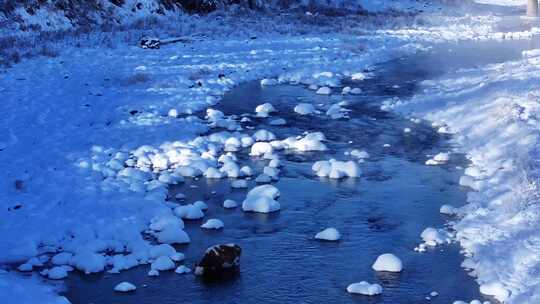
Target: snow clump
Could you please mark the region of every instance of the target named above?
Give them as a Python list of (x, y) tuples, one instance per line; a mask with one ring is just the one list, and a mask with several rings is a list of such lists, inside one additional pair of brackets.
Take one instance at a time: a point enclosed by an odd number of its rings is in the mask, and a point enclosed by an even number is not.
[(341, 235), (339, 231), (337, 229), (333, 228), (327, 228), (322, 231), (318, 233), (315, 235), (315, 239), (317, 239), (327, 241), (339, 241), (341, 237)]
[(382, 287), (378, 284), (371, 284), (365, 281), (362, 281), (362, 282), (350, 284), (347, 288), (347, 292), (350, 293), (359, 294), (363, 295), (370, 296), (378, 295), (382, 293)]
[(360, 170), (357, 163), (353, 161), (349, 161), (345, 162), (332, 159), (328, 161), (318, 161), (313, 164), (312, 169), (318, 177), (327, 177), (333, 179), (339, 179), (347, 177), (355, 178), (360, 176)]
[(381, 272), (401, 272), (403, 268), (402, 263), (402, 262), (399, 258), (392, 254), (386, 253), (388, 254), (383, 254), (378, 257), (372, 267), (373, 270)]

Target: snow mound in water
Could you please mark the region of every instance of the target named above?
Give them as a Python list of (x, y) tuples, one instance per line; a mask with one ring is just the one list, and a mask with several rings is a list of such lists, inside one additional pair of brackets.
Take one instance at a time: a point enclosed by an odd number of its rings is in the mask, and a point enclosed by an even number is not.
[(176, 267), (175, 273), (180, 274), (186, 274), (191, 273), (191, 269), (183, 265), (182, 265), (177, 268)]
[(68, 266), (56, 266), (58, 267), (54, 267), (47, 272), (47, 275), (49, 279), (58, 280), (66, 278), (68, 275), (68, 270), (72, 269), (74, 269)]
[(120, 283), (114, 287), (114, 291), (121, 292), (130, 292), (136, 290), (136, 286), (128, 282), (123, 282), (121, 283)]
[(323, 142), (326, 139), (323, 133), (319, 132), (312, 132), (314, 133), (309, 133), (304, 136), (299, 138), (291, 137), (288, 138), (283, 141), (282, 142), (286, 148), (291, 149), (295, 149), (299, 151), (305, 152), (312, 151), (325, 151), (328, 149)]
[(228, 199), (223, 202), (223, 207), (227, 209), (231, 209), (236, 208), (238, 204), (237, 203), (237, 202), (233, 200)]
[(370, 296), (378, 295), (382, 293), (382, 287), (378, 284), (371, 284), (365, 281), (362, 281), (362, 282), (350, 284), (347, 288), (347, 292), (350, 293), (359, 294), (363, 295)]
[(458, 212), (456, 208), (450, 205), (445, 204), (440, 207), (440, 213), (442, 214), (449, 215), (453, 215), (458, 213), (456, 212)]
[(269, 154), (273, 153), (274, 150), (271, 144), (267, 142), (256, 142), (251, 148), (250, 156), (260, 156), (265, 154)]
[(358, 164), (353, 161), (349, 161), (345, 162), (334, 160), (336, 159), (332, 159), (328, 161), (318, 161), (313, 164), (312, 169), (318, 177), (327, 177), (333, 179), (338, 179), (348, 177), (355, 178), (360, 176), (360, 170)]
[(315, 237), (317, 239), (327, 241), (336, 241), (340, 240), (341, 236), (340, 232), (337, 229), (333, 228), (327, 228), (322, 231), (316, 234)]
[(259, 105), (255, 108), (255, 112), (258, 118), (259, 117), (265, 118), (267, 117), (271, 114), (269, 113), (277, 112), (277, 111), (272, 104), (268, 103), (264, 103), (264, 104)]
[(280, 196), (279, 190), (275, 187), (271, 185), (263, 185), (253, 188), (248, 194), (242, 205), (242, 209), (247, 212), (252, 212), (267, 213), (274, 212), (280, 210), (280, 204), (275, 199)]
[(279, 83), (280, 82), (276, 79), (262, 79), (260, 82), (261, 86), (269, 86), (278, 85)]
[(204, 214), (200, 208), (192, 204), (188, 204), (188, 205), (179, 206), (174, 209), (174, 213), (178, 216), (183, 219), (188, 219), (192, 220), (199, 219), (204, 217)]
[(301, 103), (297, 105), (296, 105), (294, 109), (294, 112), (299, 114), (301, 115), (305, 115), (314, 114), (317, 112), (315, 108), (312, 104), (305, 103)]
[(175, 264), (173, 260), (166, 256), (161, 256), (151, 263), (151, 269), (154, 270), (161, 271), (170, 270), (175, 268)]
[(438, 165), (443, 164), (449, 161), (450, 157), (450, 154), (448, 153), (441, 153), (443, 152), (436, 154), (433, 158), (426, 161), (426, 165)]
[(224, 223), (221, 220), (217, 219), (208, 219), (202, 226), (201, 224), (201, 228), (206, 229), (221, 229), (224, 227)]
[(421, 237), (427, 246), (436, 246), (439, 244), (446, 243), (450, 241), (446, 232), (429, 227), (425, 228), (421, 234)]
[(272, 141), (276, 139), (276, 137), (272, 132), (263, 129), (258, 131), (253, 135), (253, 139), (258, 142), (261, 142)]
[(383, 254), (378, 257), (372, 267), (373, 270), (383, 272), (401, 272), (403, 268), (402, 263), (402, 262), (399, 258), (392, 254), (386, 253), (388, 254)]
[(332, 91), (331, 90), (329, 87), (323, 87), (319, 88), (316, 92), (316, 94), (323, 95), (330, 95)]

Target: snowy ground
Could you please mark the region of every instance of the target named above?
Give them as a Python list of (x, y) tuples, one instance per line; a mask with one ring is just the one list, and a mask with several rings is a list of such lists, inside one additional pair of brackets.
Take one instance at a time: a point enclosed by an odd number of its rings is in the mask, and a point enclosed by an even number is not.
[[(173, 174), (178, 167), (215, 167), (224, 146), (198, 136), (216, 125), (236, 127), (235, 123), (212, 114), (205, 120), (190, 115), (213, 106), (225, 92), (241, 82), (269, 77), (287, 82), (338, 87), (341, 80), (362, 71), (374, 63), (427, 48), (433, 43), (451, 40), (500, 39), (499, 17), (442, 17), (425, 18), (423, 23), (398, 30), (393, 29), (367, 33), (360, 28), (330, 34), (318, 32), (317, 27), (301, 36), (259, 35), (256, 40), (247, 35), (197, 40), (192, 43), (167, 46), (158, 51), (141, 50), (135, 47), (121, 47), (114, 49), (66, 49), (56, 58), (26, 60), (0, 75), (1, 119), (0, 161), (3, 167), (3, 177), (0, 182), (0, 198), (5, 207), (0, 210), (0, 262), (24, 264), (27, 269), (49, 261), (45, 257), (66, 251), (71, 256), (63, 263), (87, 272), (124, 269), (149, 262), (152, 246), (141, 234), (149, 230), (152, 222), (173, 214), (166, 200), (166, 184), (182, 179)], [(540, 93), (534, 85), (540, 75), (538, 54), (531, 53), (516, 61), (453, 72), (440, 79), (426, 82), (424, 92), (410, 101), (390, 104), (397, 110), (424, 116), (449, 127), (473, 163), (462, 183), (476, 190), (469, 195), (469, 204), (460, 211), (462, 218), (456, 222), (457, 237), (470, 257), (464, 266), (473, 269), (480, 283), (496, 291), (501, 298), (509, 291), (508, 303), (536, 303), (539, 299), (539, 247), (537, 195), (537, 103)], [(7, 303), (16, 296), (20, 303), (33, 303), (28, 290), (43, 303), (65, 303), (35, 276), (31, 278), (3, 270), (0, 274), (0, 302)], [(538, 33), (534, 27), (530, 30), (514, 30), (510, 36), (528, 39)], [(162, 238), (182, 239), (180, 226)], [(125, 170), (122, 162), (133, 158), (132, 170)]]

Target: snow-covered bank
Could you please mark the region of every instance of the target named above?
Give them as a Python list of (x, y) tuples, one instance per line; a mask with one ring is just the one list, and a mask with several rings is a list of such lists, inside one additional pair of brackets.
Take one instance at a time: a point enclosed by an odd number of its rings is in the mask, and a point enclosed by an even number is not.
[(393, 108), (404, 113), (423, 116), (433, 121), (436, 128), (443, 127), (453, 133), (456, 141), (471, 162), (460, 181), (461, 185), (472, 188), (468, 198), (468, 204), (458, 211), (458, 220), (451, 226), (457, 231), (457, 239), (464, 249), (467, 257), (463, 264), (476, 277), (481, 287), (481, 292), (491, 295), (506, 303), (538, 303), (540, 299), (540, 277), (537, 272), (540, 265), (540, 217), (539, 192), (537, 186), (540, 169), (538, 162), (540, 94), (538, 87), (540, 79), (540, 52), (528, 51), (519, 59), (503, 63), (486, 65), (476, 68), (456, 71), (441, 78), (424, 82), (422, 92), (410, 101), (390, 101)]
[[(2, 172), (0, 198), (5, 207), (0, 210), (0, 261), (24, 264), (21, 270), (39, 270), (51, 268), (54, 261), (70, 269), (75, 268), (88, 273), (104, 271), (116, 272), (155, 261), (150, 252), (155, 248), (146, 237), (150, 235), (161, 243), (180, 243), (189, 241), (180, 219), (166, 200), (167, 186), (199, 172), (193, 168), (182, 169), (180, 175), (168, 174), (185, 160), (194, 161), (208, 169), (217, 166), (217, 152), (233, 147), (236, 141), (218, 142), (224, 137), (219, 134), (205, 138), (197, 138), (200, 134), (217, 127), (237, 129), (237, 122), (210, 109), (205, 120), (191, 115), (214, 105), (223, 94), (239, 83), (269, 77), (288, 83), (338, 86), (341, 80), (375, 63), (416, 50), (416, 46), (397, 41), (371, 42), (366, 49), (364, 38), (335, 33), (315, 33), (316, 26), (311, 33), (300, 36), (274, 35), (261, 35), (256, 39), (230, 37), (199, 40), (189, 44), (172, 45), (155, 52), (132, 47), (112, 49), (66, 49), (56, 58), (27, 60), (15, 66), (0, 76), (0, 92), (4, 100), (0, 105), (2, 138), (0, 145)], [(16, 296), (9, 288), (11, 275), (0, 278), (5, 289), (2, 294)], [(231, 167), (226, 173), (232, 176), (241, 172)], [(213, 178), (224, 173), (204, 171)], [(59, 253), (65, 258), (49, 259)], [(277, 172), (274, 167), (264, 172)], [(268, 140), (256, 135), (256, 140)], [(173, 158), (175, 167), (169, 167)], [(298, 140), (295, 147), (305, 141)]]

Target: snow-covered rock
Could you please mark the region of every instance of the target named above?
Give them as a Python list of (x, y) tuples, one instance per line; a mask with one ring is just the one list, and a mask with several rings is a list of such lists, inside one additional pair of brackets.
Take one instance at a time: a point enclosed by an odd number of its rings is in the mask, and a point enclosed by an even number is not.
[(238, 205), (238, 203), (237, 202), (233, 200), (228, 199), (223, 202), (223, 207), (227, 209), (232, 209), (237, 207)]
[(264, 103), (264, 104), (259, 105), (255, 108), (255, 112), (258, 117), (260, 117), (264, 118), (269, 116), (271, 112), (272, 113), (277, 112), (277, 111), (272, 104), (268, 103)]
[(275, 187), (271, 185), (263, 185), (253, 188), (248, 194), (242, 205), (242, 209), (247, 212), (252, 212), (267, 213), (274, 212), (280, 210), (280, 204), (275, 199), (280, 196), (279, 190)]
[(449, 215), (453, 215), (457, 213), (457, 209), (454, 207), (450, 205), (445, 204), (440, 207), (440, 213), (442, 214)]
[(129, 292), (134, 291), (136, 290), (136, 286), (128, 282), (123, 282), (118, 284), (114, 287), (114, 291), (119, 292)]
[(177, 268), (176, 267), (175, 273), (180, 274), (186, 274), (191, 273), (191, 269), (183, 265), (182, 265)]
[(378, 257), (372, 266), (373, 270), (383, 272), (401, 272), (403, 268), (402, 262), (399, 258), (392, 254), (388, 253), (387, 254), (383, 254)]
[(421, 234), (421, 237), (425, 243), (429, 246), (435, 246), (449, 241), (448, 237), (445, 233), (434, 228), (428, 227), (429, 228), (425, 228)]
[(316, 92), (316, 94), (323, 95), (330, 95), (332, 92), (331, 88), (327, 87), (323, 87), (319, 88)]
[(378, 284), (371, 284), (365, 281), (362, 281), (362, 282), (350, 284), (347, 288), (347, 292), (350, 293), (359, 294), (363, 295), (370, 296), (378, 295), (382, 293), (382, 287)]
[(315, 239), (317, 239), (327, 241), (339, 241), (341, 237), (341, 235), (339, 231), (337, 229), (333, 228), (327, 228), (322, 231), (318, 233), (315, 235)]
[(175, 264), (173, 260), (166, 256), (160, 256), (160, 257), (155, 260), (155, 261), (151, 263), (151, 268), (152, 270), (163, 271), (170, 270), (175, 268)]
[(301, 103), (297, 105), (296, 105), (293, 111), (301, 115), (307, 115), (314, 114), (317, 112), (315, 108), (312, 104), (305, 103)]
[(208, 219), (205, 223), (201, 225), (201, 228), (206, 229), (221, 229), (224, 227), (224, 223), (221, 220), (217, 219)]
[(58, 280), (66, 278), (68, 275), (68, 270), (67, 266), (58, 266), (54, 267), (48, 271), (47, 275), (49, 279)]
[(328, 161), (318, 161), (313, 164), (312, 169), (318, 177), (327, 177), (333, 179), (338, 179), (342, 178), (347, 177), (355, 178), (360, 176), (360, 170), (357, 163), (352, 161), (343, 162), (332, 159)]
[(273, 152), (273, 148), (271, 144), (267, 142), (256, 142), (251, 148), (250, 156), (259, 156)]
[(174, 209), (175, 214), (183, 219), (187, 219), (192, 220), (199, 219), (204, 217), (204, 214), (200, 208), (192, 204), (188, 204), (188, 205), (179, 206)]
[(279, 84), (279, 81), (276, 79), (271, 79), (265, 78), (260, 81), (261, 86), (271, 86)]

